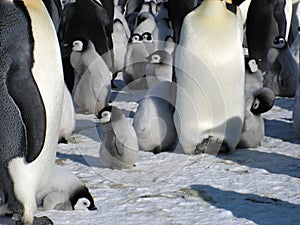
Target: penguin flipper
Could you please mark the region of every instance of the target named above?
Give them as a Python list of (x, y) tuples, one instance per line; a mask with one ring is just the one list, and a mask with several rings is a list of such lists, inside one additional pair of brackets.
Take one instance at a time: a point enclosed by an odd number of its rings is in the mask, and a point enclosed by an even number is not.
[(124, 150), (125, 146), (123, 141), (119, 139), (121, 137), (117, 136), (119, 137), (114, 137), (114, 144), (117, 152), (120, 156), (124, 155)]
[(26, 161), (29, 163), (34, 161), (39, 155), (43, 147), (44, 143), (46, 128), (46, 114), (42, 98), (32, 75), (30, 72), (24, 71), (19, 69), (11, 68), (7, 76), (7, 86), (9, 94), (12, 98), (19, 109), (23, 122), (25, 126), (27, 143), (26, 149), (24, 153)]

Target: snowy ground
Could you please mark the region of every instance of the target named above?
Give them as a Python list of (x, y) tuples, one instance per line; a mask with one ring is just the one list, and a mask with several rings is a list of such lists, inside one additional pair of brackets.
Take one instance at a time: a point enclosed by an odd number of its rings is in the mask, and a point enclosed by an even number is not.
[[(266, 131), (266, 136), (261, 147), (254, 149), (239, 149), (233, 154), (187, 156), (179, 153), (163, 153), (155, 155), (150, 153), (140, 152), (140, 158), (133, 169), (119, 171), (103, 168), (99, 161), (99, 123), (94, 115), (77, 115), (77, 125), (73, 143), (58, 145), (58, 161), (74, 172), (89, 188), (95, 200), (98, 211), (39, 211), (36, 216), (47, 215), (57, 225), (72, 225), (149, 224), (153, 225), (172, 224), (212, 224), (229, 225), (246, 224), (295, 225), (300, 223), (300, 137), (293, 129), (291, 121), (291, 110), (293, 106), (293, 99), (278, 98), (273, 109), (264, 115)], [(122, 92), (115, 100), (114, 104), (125, 110), (127, 116), (131, 116), (137, 105), (134, 101), (142, 96), (142, 91), (134, 95)]]

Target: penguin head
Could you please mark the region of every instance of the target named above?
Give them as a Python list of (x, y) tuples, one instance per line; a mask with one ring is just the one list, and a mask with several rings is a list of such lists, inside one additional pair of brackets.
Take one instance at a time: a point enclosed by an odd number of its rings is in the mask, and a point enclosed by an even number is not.
[(261, 88), (254, 93), (254, 100), (250, 110), (253, 114), (260, 114), (268, 111), (273, 107), (275, 99), (275, 95), (273, 91), (271, 89), (264, 87), (262, 88)]
[(80, 210), (85, 209), (91, 210), (95, 210), (97, 209), (94, 203), (93, 197), (91, 195), (88, 189), (84, 186), (81, 187), (76, 189), (72, 195), (71, 193), (70, 199), (72, 207), (75, 211), (76, 209)]
[(288, 48), (287, 43), (284, 37), (277, 36), (277, 38), (276, 36), (272, 44), (272, 47), (281, 49), (283, 48), (287, 48), (287, 46)]
[(96, 115), (100, 122), (102, 124), (114, 121), (117, 121), (123, 118), (124, 116), (120, 109), (114, 106), (107, 106), (97, 113)]
[(100, 122), (102, 124), (106, 123), (111, 122), (111, 118), (112, 106), (108, 106), (99, 111), (96, 115)]
[(129, 38), (128, 43), (141, 43), (143, 39), (142, 36), (136, 33), (133, 33), (135, 34), (131, 34), (133, 35)]
[(147, 59), (149, 63), (154, 64), (161, 64), (168, 63), (170, 61), (171, 57), (168, 52), (167, 52), (163, 50), (158, 50), (152, 53), (147, 57), (145, 58)]
[(149, 43), (153, 42), (153, 37), (151, 33), (150, 32), (146, 32), (142, 34), (143, 43), (144, 42), (148, 42)]
[(91, 44), (91, 42), (88, 38), (81, 37), (74, 39), (72, 42), (72, 50), (76, 52), (85, 52)]

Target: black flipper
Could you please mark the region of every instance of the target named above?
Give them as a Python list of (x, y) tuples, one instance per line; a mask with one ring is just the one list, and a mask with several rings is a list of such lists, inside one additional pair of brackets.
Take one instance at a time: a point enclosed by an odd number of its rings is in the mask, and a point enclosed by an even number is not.
[(46, 130), (46, 114), (42, 98), (39, 91), (36, 83), (31, 73), (25, 70), (17, 69), (12, 66), (8, 74), (7, 79), (7, 84), (8, 92), (15, 102), (20, 111), (24, 125), (25, 125), (27, 144), (26, 152), (24, 152), (25, 158), (28, 163), (34, 161), (39, 155), (42, 149), (43, 148)]

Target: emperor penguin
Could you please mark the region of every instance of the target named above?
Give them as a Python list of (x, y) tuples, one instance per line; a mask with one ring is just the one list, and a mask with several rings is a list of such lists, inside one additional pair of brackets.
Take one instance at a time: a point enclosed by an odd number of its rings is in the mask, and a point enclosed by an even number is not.
[(298, 85), (299, 73), (299, 68), (298, 61), (291, 51), (285, 39), (283, 38), (276, 38), (273, 43), (272, 48), (269, 49), (267, 56), (267, 67), (264, 78), (264, 86), (269, 88), (273, 90), (276, 96), (289, 97), (294, 97)]
[[(72, 51), (72, 41), (78, 37), (85, 37), (91, 40), (95, 46), (95, 48), (98, 53), (103, 59), (110, 71), (113, 71), (113, 44), (111, 35), (113, 31), (111, 15), (103, 6), (99, 0), (77, 0), (75, 1), (71, 0), (65, 4), (62, 13), (61, 20), (57, 34), (59, 39), (62, 55), (64, 74), (66, 84), (70, 91), (72, 91), (74, 83), (74, 72), (70, 62), (70, 55)], [(109, 1), (105, 1), (110, 5)]]
[(171, 151), (174, 149), (177, 138), (177, 135), (173, 119), (173, 115), (176, 95), (176, 84), (170, 81), (161, 81), (156, 85), (148, 91), (147, 95), (141, 100), (138, 102), (139, 104), (136, 112), (134, 116), (133, 125), (135, 129), (137, 136), (140, 150), (145, 151), (150, 151), (156, 153), (164, 151)]
[(47, 185), (44, 189), (37, 194), (37, 203), (39, 207), (43, 210), (95, 210), (97, 209), (95, 205), (94, 200), (87, 187), (82, 183), (78, 177), (69, 170), (63, 166), (55, 165), (52, 172), (51, 176)]
[(245, 61), (245, 114), (243, 126), (240, 139), (237, 148), (255, 148), (259, 146), (264, 137), (264, 122), (262, 117), (262, 113), (269, 111), (273, 107), (275, 99), (275, 95), (273, 91), (269, 88), (263, 87), (263, 73), (259, 70), (258, 65), (256, 60), (252, 58), (246, 58)]
[(100, 111), (97, 115), (99, 119), (101, 126), (102, 137), (101, 138), (101, 144), (99, 153), (102, 164), (107, 167), (113, 169), (128, 169), (134, 166), (138, 158), (138, 142), (136, 134), (134, 129), (131, 123), (117, 107), (113, 106), (108, 106)]
[(64, 96), (62, 113), (61, 120), (59, 136), (59, 143), (68, 143), (69, 140), (74, 131), (75, 127), (76, 120), (75, 119), (75, 111), (73, 102), (71, 94), (68, 89), (66, 85), (64, 87)]
[(266, 0), (251, 0), (248, 10), (247, 14), (246, 27), (246, 36), (248, 49), (250, 57), (258, 59), (259, 67), (264, 73), (267, 66), (267, 57), (268, 51), (272, 46), (273, 41), (277, 37), (281, 37), (288, 41), (288, 33), (290, 28), (292, 13), (292, 0), (276, 0), (272, 1)]
[(111, 73), (108, 68), (101, 56), (96, 52), (94, 45), (90, 39), (80, 37), (75, 39), (72, 43), (73, 43), (72, 52), (70, 58), (72, 67), (74, 68), (75, 74), (74, 87), (72, 91), (72, 94), (76, 112), (91, 114), (95, 114), (108, 105), (111, 93)]
[(32, 224), (52, 224), (48, 217), (33, 218), (37, 209), (36, 198), (37, 193), (46, 187), (49, 181), (55, 162), (63, 99), (64, 82), (60, 51), (54, 26), (42, 0), (26, 0), (20, 1), (0, 0), (0, 38), (1, 42), (0, 49), (0, 93), (1, 97), (0, 118), (0, 123), (3, 128), (0, 133), (1, 144), (0, 159), (0, 186), (5, 196), (5, 203), (0, 209), (6, 208), (8, 212), (12, 214), (17, 223)]
[(174, 119), (175, 126), (178, 134), (180, 144), (186, 154), (198, 154), (204, 152), (214, 154), (220, 150), (225, 150), (234, 151), (238, 143), (243, 125), (244, 115), (244, 77), (245, 73), (242, 43), (242, 23), (240, 18), (231, 11), (227, 9), (225, 3), (220, 0), (205, 0), (195, 9), (184, 18), (180, 36), (179, 44), (176, 48), (174, 57), (175, 77), (177, 81), (177, 89)]

